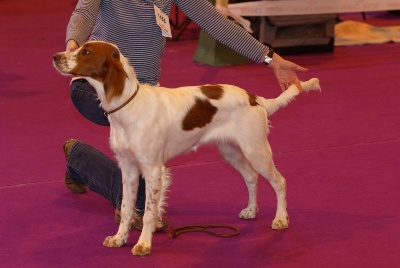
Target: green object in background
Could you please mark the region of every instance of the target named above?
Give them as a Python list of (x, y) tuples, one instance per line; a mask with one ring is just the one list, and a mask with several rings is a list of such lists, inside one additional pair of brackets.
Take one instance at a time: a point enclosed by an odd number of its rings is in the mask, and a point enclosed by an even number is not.
[(213, 66), (219, 66), (234, 65), (247, 64), (248, 60), (247, 58), (236, 52), (228, 47), (217, 41), (211, 36), (203, 30), (200, 33), (199, 42), (198, 40), (197, 48), (193, 60), (196, 62), (205, 64)]
[[(234, 65), (247, 64), (248, 60), (247, 58), (236, 52), (228, 47), (217, 41), (205, 31), (201, 29), (200, 35), (195, 54), (193, 60), (196, 62), (213, 66), (221, 66)], [(216, 0), (209, 0), (210, 3), (215, 6)]]

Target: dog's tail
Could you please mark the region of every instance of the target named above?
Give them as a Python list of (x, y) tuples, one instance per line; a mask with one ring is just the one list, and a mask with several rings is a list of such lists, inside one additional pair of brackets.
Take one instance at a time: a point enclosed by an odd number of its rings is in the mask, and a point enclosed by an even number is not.
[[(284, 107), (290, 103), (300, 92), (298, 88), (293, 84), (289, 88), (280, 94), (277, 98), (273, 99), (266, 99), (262, 97), (257, 96), (256, 100), (258, 104), (262, 106), (267, 112), (269, 116), (276, 112), (276, 111), (282, 107)], [(305, 82), (301, 82), (303, 89), (307, 92), (313, 90), (321, 90), (318, 78), (313, 78)]]
[(168, 188), (171, 184), (172, 183), (172, 179), (169, 168), (163, 167), (162, 172), (162, 177), (161, 182), (162, 180), (161, 195), (160, 200), (158, 204), (158, 216), (160, 220), (162, 219), (162, 215), (165, 213), (165, 209), (167, 205), (166, 199), (167, 199)]

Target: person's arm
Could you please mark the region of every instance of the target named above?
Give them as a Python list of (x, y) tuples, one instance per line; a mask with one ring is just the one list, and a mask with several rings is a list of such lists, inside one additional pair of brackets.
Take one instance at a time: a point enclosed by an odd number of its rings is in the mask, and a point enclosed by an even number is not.
[(101, 0), (79, 0), (75, 9), (72, 14), (69, 22), (67, 27), (66, 36), (66, 50), (74, 50), (87, 40), (91, 33), (100, 6)]
[(206, 0), (174, 0), (179, 9), (194, 22), (200, 26), (204, 30), (218, 41), (236, 51), (246, 57), (256, 62), (261, 62), (268, 51), (268, 47), (262, 44), (241, 27), (227, 19), (217, 11), (213, 5)]
[[(174, 0), (175, 4), (192, 20), (213, 37), (220, 42), (246, 57), (256, 62), (262, 63), (269, 51), (269, 47), (261, 43), (252, 36), (240, 26), (231, 22), (223, 16), (206, 0)], [(300, 90), (302, 89), (298, 78), (295, 72), (298, 71), (306, 71), (307, 69), (291, 62), (285, 60), (277, 54), (274, 53), (272, 61), (268, 66), (273, 70), (276, 78), (282, 90), (285, 90), (289, 84), (295, 83)]]

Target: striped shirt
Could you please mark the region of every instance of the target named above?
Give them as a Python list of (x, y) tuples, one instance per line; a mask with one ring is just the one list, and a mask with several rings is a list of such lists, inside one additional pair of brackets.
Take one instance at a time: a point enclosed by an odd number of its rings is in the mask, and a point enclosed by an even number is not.
[(161, 57), (164, 52), (166, 40), (156, 22), (153, 4), (169, 16), (172, 2), (188, 17), (217, 40), (253, 61), (260, 62), (268, 51), (268, 47), (260, 43), (242, 28), (226, 19), (206, 0), (80, 0), (71, 16), (67, 29), (66, 40), (75, 40), (79, 45), (88, 40), (98, 40), (111, 42), (116, 44), (124, 56), (128, 58), (136, 73), (140, 83), (157, 84), (161, 73)]

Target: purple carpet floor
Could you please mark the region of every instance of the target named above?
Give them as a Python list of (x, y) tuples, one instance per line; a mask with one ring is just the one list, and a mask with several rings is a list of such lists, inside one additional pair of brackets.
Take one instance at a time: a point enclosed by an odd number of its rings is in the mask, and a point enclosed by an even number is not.
[[(78, 114), (69, 98), (69, 79), (58, 74), (52, 66), (52, 54), (64, 50), (65, 27), (77, 1), (31, 0), (1, 0), (0, 5), (0, 118), (1, 122), (0, 201), (0, 267), (399, 267), (400, 259), (400, 173), (400, 91), (398, 79), (400, 75), (400, 43), (335, 48), (333, 53), (298, 55), (285, 57), (310, 69), (307, 73), (298, 74), (302, 80), (319, 77), (323, 91), (303, 94), (294, 102), (271, 117), (271, 133), (269, 137), (277, 167), (286, 178), (288, 185), (288, 208), (291, 224), (288, 230), (274, 231), (270, 227), (275, 212), (276, 202), (272, 189), (264, 179), (259, 180), (259, 211), (257, 219), (246, 221), (238, 219), (238, 212), (247, 205), (247, 193), (241, 177), (222, 160), (213, 146), (202, 148), (196, 153), (189, 153), (170, 162), (173, 178), (169, 199), (168, 212), (174, 227), (197, 224), (231, 224), (241, 229), (240, 236), (228, 238), (214, 237), (204, 233), (186, 233), (172, 240), (167, 232), (154, 234), (152, 255), (144, 257), (132, 256), (131, 249), (139, 237), (139, 232), (131, 231), (128, 244), (120, 248), (107, 248), (101, 245), (106, 236), (115, 234), (114, 209), (107, 201), (94, 193), (71, 194), (63, 184), (65, 166), (62, 145), (65, 140), (75, 137), (111, 155), (107, 142), (109, 129), (92, 124)], [(163, 61), (162, 85), (170, 87), (211, 83), (226, 83), (239, 85), (251, 93), (274, 98), (281, 92), (269, 68), (253, 63), (241, 66), (212, 67), (192, 62), (197, 42), (198, 29), (192, 22), (179, 41), (169, 41)], [(367, 13), (367, 22), (379, 26), (400, 25), (400, 17), (386, 12)], [(362, 20), (361, 14), (343, 16)]]

